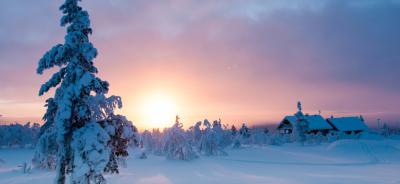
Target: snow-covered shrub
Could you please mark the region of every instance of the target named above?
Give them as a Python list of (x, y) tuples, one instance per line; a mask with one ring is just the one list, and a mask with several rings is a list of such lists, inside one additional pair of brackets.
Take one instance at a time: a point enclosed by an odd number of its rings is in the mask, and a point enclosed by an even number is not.
[(32, 169), (32, 166), (26, 162), (25, 162), (22, 164), (17, 166), (21, 168), (22, 173), (27, 174), (31, 173)]
[(273, 134), (269, 140), (269, 144), (272, 145), (279, 146), (285, 143), (287, 143), (287, 137), (286, 135), (282, 135), (278, 133), (279, 134)]
[(326, 137), (328, 142), (333, 142), (338, 140), (339, 138), (339, 133), (336, 131), (331, 131), (327, 133)]
[(241, 144), (240, 139), (238, 136), (234, 136), (233, 141), (232, 149), (233, 147), (233, 149), (237, 149), (241, 148)]
[(347, 133), (340, 131), (339, 130), (338, 135), (339, 139), (358, 139), (358, 135), (353, 131), (349, 132), (351, 133)]
[(165, 137), (164, 152), (166, 155), (167, 159), (176, 160), (192, 160), (198, 157), (197, 153), (193, 150), (193, 147), (189, 144), (188, 137), (185, 136), (185, 132), (182, 128), (182, 124), (178, 121), (178, 116), (176, 122), (171, 128), (164, 130)]
[(319, 132), (315, 135), (315, 139), (314, 137), (315, 141), (313, 141), (317, 144), (320, 144), (327, 141), (326, 137), (320, 132)]
[(311, 145), (315, 144), (317, 145), (323, 143), (321, 142), (326, 142), (327, 140), (325, 136), (323, 136), (321, 132), (317, 132), (317, 133), (314, 134), (314, 133), (305, 134), (306, 140), (305, 138), (306, 142), (305, 140), (306, 143)]
[(146, 152), (142, 152), (139, 157), (141, 159), (147, 159), (147, 155)]

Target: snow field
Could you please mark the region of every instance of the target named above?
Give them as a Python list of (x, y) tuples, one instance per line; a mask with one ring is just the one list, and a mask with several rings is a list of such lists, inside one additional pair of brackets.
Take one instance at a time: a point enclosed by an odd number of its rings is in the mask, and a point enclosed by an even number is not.
[[(333, 143), (309, 146), (302, 146), (298, 144), (285, 144), (281, 146), (246, 146), (239, 149), (227, 149), (228, 156), (204, 156), (198, 159), (188, 161), (168, 160), (162, 156), (148, 155), (148, 159), (139, 159), (135, 157), (140, 150), (130, 150), (130, 156), (127, 162), (127, 168), (122, 168), (120, 175), (105, 175), (109, 184), (145, 184), (199, 183), (228, 183), (232, 184), (253, 183), (350, 183), (389, 183), (400, 183), (398, 172), (400, 168), (400, 140), (341, 140)], [(23, 174), (19, 165), (32, 159), (33, 150), (27, 149), (2, 149), (0, 153), (0, 158), (5, 162), (0, 164), (0, 184), (52, 183), (55, 175), (54, 171), (45, 171), (34, 169), (30, 174)]]

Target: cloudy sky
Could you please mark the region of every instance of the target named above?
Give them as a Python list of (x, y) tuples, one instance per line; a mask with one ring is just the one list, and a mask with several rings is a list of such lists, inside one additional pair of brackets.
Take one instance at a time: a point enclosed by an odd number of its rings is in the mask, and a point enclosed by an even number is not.
[[(139, 124), (145, 126), (142, 110), (149, 98), (162, 96), (172, 102), (184, 121), (190, 124), (197, 120), (221, 118), (225, 123), (251, 123), (278, 122), (285, 114), (293, 114), (296, 110), (296, 102), (301, 99), (305, 112), (316, 113), (320, 110), (324, 116), (363, 115), (371, 123), (375, 123), (377, 118), (392, 122), (400, 120), (400, 0), (301, 0), (297, 1), (281, 0), (141, 0), (85, 0), (80, 4), (89, 11), (94, 31), (91, 40), (100, 52), (95, 61), (100, 76), (111, 83), (111, 94), (123, 96), (124, 107), (120, 112)], [(0, 111), (2, 122), (20, 120), (39, 120), (44, 110), (43, 103), (51, 94), (38, 98), (38, 88), (55, 71), (47, 71), (42, 77), (35, 73), (37, 62), (45, 52), (57, 43), (62, 43), (66, 30), (58, 25), (61, 14), (58, 10), (61, 0), (15, 0), (3, 3), (0, 9)]]

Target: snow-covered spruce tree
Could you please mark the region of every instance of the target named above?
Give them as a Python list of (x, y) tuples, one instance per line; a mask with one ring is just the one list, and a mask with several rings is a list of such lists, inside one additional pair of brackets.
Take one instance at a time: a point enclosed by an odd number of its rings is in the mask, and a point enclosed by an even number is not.
[(163, 143), (164, 134), (160, 132), (161, 131), (157, 128), (154, 128), (152, 131), (152, 135), (151, 133), (154, 143), (153, 153), (156, 155), (163, 155), (164, 152), (163, 147), (164, 141)]
[(200, 126), (201, 126), (202, 122), (200, 121), (198, 121), (195, 125), (194, 127), (193, 125), (193, 143), (197, 146), (199, 145), (201, 140), (202, 134)]
[(250, 136), (250, 132), (249, 129), (245, 123), (243, 123), (242, 126), (239, 131), (241, 142), (243, 144), (249, 144), (250, 140), (249, 141)]
[(54, 120), (57, 109), (57, 106), (53, 98), (46, 99), (46, 105), (47, 109), (42, 119), (43, 119), (45, 123), (43, 125), (40, 129), (38, 136), (38, 141), (36, 145), (34, 155), (32, 160), (33, 166), (38, 168), (54, 170), (56, 165), (57, 144), (56, 141), (56, 130), (54, 126)]
[(200, 153), (207, 156), (213, 156), (226, 155), (226, 153), (220, 145), (222, 135), (219, 135), (219, 131), (215, 131), (220, 128), (218, 123), (214, 123), (214, 127), (213, 128), (207, 119), (205, 119), (203, 123), (203, 124), (206, 128), (205, 127), (204, 131), (199, 149)]
[(227, 129), (228, 125), (224, 125), (224, 127), (221, 122), (221, 119), (217, 120), (216, 119), (213, 123), (213, 128), (212, 128), (215, 133), (217, 138), (218, 146), (222, 149), (224, 149), (232, 144), (233, 140), (232, 133)]
[(143, 143), (144, 152), (148, 153), (152, 153), (155, 147), (155, 142), (150, 131), (146, 130), (141, 134), (140, 138), (140, 142)]
[(60, 9), (64, 15), (61, 19), (61, 26), (67, 26), (67, 33), (63, 44), (58, 44), (51, 49), (40, 59), (38, 64), (37, 73), (41, 74), (47, 69), (58, 67), (59, 71), (54, 74), (46, 83), (41, 86), (39, 93), (40, 96), (47, 92), (50, 88), (56, 87), (54, 98), (54, 102), (56, 106), (56, 111), (54, 117), (54, 125), (57, 139), (57, 146), (56, 183), (61, 184), (65, 183), (67, 174), (71, 173), (71, 183), (78, 184), (99, 183), (106, 183), (102, 174), (106, 169), (115, 150), (115, 146), (112, 144), (115, 137), (107, 131), (106, 127), (102, 127), (100, 121), (108, 119), (113, 113), (114, 108), (120, 108), (122, 104), (119, 97), (113, 96), (108, 98), (104, 96), (108, 91), (109, 83), (95, 76), (97, 69), (93, 64), (93, 60), (97, 55), (97, 51), (89, 41), (89, 36), (92, 32), (88, 13), (81, 8), (78, 4), (79, 0), (65, 0)]
[(164, 152), (166, 155), (167, 159), (176, 160), (192, 160), (198, 157), (197, 153), (193, 150), (192, 146), (189, 143), (189, 139), (185, 136), (185, 132), (182, 128), (182, 124), (179, 122), (179, 118), (177, 115), (175, 124), (170, 128), (164, 130), (165, 137)]

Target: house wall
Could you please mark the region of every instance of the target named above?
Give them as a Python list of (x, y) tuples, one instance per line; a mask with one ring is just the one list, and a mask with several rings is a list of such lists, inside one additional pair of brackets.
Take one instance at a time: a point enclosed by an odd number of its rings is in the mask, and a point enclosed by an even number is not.
[(278, 127), (278, 130), (280, 134), (289, 134), (293, 133), (293, 127), (289, 121), (285, 120), (284, 119)]

